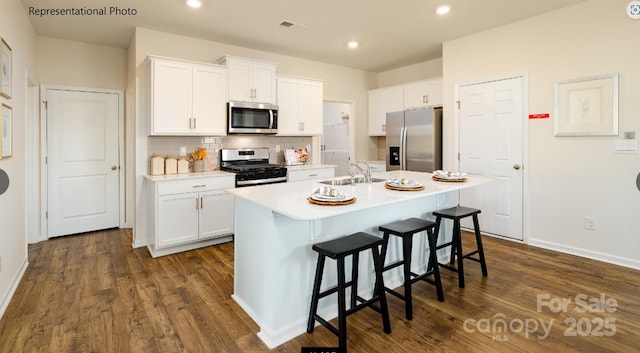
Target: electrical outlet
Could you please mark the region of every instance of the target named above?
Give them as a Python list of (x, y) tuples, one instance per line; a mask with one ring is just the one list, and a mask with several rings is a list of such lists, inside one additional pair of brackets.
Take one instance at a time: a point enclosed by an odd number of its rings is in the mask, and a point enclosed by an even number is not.
[(585, 229), (595, 231), (596, 229), (596, 219), (593, 217), (585, 217)]
[(186, 147), (182, 146), (181, 148), (180, 146), (180, 157), (182, 157), (186, 156), (187, 152), (187, 151)]
[(281, 151), (281, 147), (280, 145), (276, 145), (275, 148), (275, 152), (278, 153)]

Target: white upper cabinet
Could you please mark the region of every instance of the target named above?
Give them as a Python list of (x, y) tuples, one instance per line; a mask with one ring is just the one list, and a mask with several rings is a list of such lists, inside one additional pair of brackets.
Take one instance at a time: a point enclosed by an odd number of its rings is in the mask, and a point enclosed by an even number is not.
[(321, 81), (285, 76), (277, 76), (278, 136), (305, 136), (322, 135), (323, 131), (323, 84)]
[(443, 106), (443, 89), (442, 80), (441, 78), (435, 79), (419, 81), (405, 85), (404, 86), (404, 109), (406, 110), (425, 107), (439, 106)]
[(392, 86), (371, 90), (369, 92), (368, 104), (369, 108), (369, 123), (368, 130), (370, 136), (386, 136), (386, 113), (390, 112), (401, 111), (403, 110), (403, 86)]
[(443, 93), (442, 78), (436, 78), (427, 80), (417, 81), (405, 84), (391, 86), (375, 89), (369, 91), (369, 123), (368, 132), (369, 136), (386, 136), (386, 113), (427, 107), (442, 106), (443, 102)]
[(226, 65), (228, 72), (228, 96), (230, 101), (244, 101), (276, 104), (276, 82), (275, 78), (276, 72), (276, 65), (264, 62), (230, 56), (225, 56), (218, 62)]
[(200, 64), (176, 60), (151, 57), (150, 61), (151, 69), (150, 95), (151, 111), (151, 135), (226, 135), (226, 70), (222, 67), (215, 65)]

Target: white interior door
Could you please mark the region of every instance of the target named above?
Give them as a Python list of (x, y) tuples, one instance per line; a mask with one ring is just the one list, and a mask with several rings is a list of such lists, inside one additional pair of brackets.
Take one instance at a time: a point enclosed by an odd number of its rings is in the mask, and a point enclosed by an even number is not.
[(119, 95), (115, 93), (106, 93), (51, 89), (47, 89), (46, 94), (47, 105), (46, 109), (48, 152), (47, 157), (48, 176), (48, 236), (53, 237), (115, 227), (119, 227), (119, 103)]
[(523, 164), (524, 78), (518, 77), (508, 79), (464, 86), (460, 87), (460, 170), (469, 174), (492, 177), (496, 180), (480, 188), (460, 192), (460, 204), (481, 209), (480, 224), (482, 232), (523, 240)]

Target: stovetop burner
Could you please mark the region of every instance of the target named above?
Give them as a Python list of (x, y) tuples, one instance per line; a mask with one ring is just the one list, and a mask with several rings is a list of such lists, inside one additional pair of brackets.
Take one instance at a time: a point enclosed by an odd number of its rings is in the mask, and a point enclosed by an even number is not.
[(287, 181), (287, 171), (286, 167), (269, 163), (269, 153), (268, 148), (258, 148), (254, 149), (222, 149), (220, 156), (221, 170), (233, 172), (236, 174), (236, 187), (255, 185), (277, 183)]

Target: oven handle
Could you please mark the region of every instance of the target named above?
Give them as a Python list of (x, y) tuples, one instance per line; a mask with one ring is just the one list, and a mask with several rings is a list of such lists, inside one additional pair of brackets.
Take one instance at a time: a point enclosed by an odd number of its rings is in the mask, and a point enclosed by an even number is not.
[(273, 178), (254, 180), (250, 180), (238, 181), (236, 182), (237, 186), (248, 186), (264, 184), (268, 184), (281, 182), (285, 182), (287, 181), (287, 177), (285, 176), (283, 177)]

